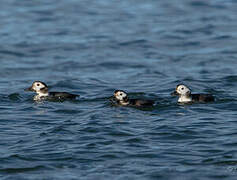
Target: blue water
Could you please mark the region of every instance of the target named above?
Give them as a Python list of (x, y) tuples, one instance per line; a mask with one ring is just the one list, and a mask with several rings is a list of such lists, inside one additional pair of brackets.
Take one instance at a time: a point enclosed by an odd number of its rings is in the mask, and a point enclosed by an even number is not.
[[(144, 1), (136, 0), (117, 1), (111, 0), (42, 0), (38, 1), (18, 0), (2, 0), (0, 8), (0, 156), (0, 179), (6, 180), (19, 179), (35, 180), (96, 179), (173, 179), (184, 180), (207, 179), (236, 180), (237, 176), (237, 51), (237, 2), (233, 0), (183, 0), (161, 1), (149, 0)], [(34, 80), (41, 80), (48, 84), (52, 91), (65, 91), (82, 95), (77, 101), (53, 102), (48, 101), (37, 103), (32, 100), (33, 93), (23, 92)], [(169, 96), (178, 83), (184, 83), (197, 93), (212, 93), (216, 99), (215, 103), (184, 105), (177, 104), (177, 98)], [(129, 92), (129, 96), (156, 100), (157, 105), (153, 108), (143, 109), (110, 106), (109, 98), (115, 89), (122, 89)]]

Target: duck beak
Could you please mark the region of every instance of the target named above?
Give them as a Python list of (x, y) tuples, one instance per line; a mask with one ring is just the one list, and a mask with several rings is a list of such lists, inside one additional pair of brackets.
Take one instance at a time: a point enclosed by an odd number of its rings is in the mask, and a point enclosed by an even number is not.
[(178, 96), (178, 95), (177, 91), (175, 91), (170, 94), (173, 96)]
[(30, 87), (25, 89), (23, 90), (25, 91), (34, 91), (32, 87)]

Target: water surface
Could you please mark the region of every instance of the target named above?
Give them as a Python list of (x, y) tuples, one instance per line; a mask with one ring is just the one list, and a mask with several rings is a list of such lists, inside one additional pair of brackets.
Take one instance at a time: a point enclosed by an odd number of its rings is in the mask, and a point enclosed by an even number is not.
[[(200, 1), (190, 0), (156, 1), (152, 0), (140, 1), (119, 1), (103, 0), (99, 1), (53, 0), (49, 1), (3, 0), (0, 7), (0, 134), (0, 178), (5, 180), (14, 179), (133, 179), (220, 179), (235, 180), (237, 176), (237, 135), (236, 131), (237, 121), (237, 85), (237, 53), (236, 49), (237, 35), (236, 31), (237, 5), (235, 1), (229, 0)], [(23, 91), (35, 80), (41, 80), (48, 84), (52, 91), (66, 91), (80, 94), (81, 98), (75, 101), (37, 103), (32, 100), (33, 94)], [(177, 98), (169, 96), (178, 83), (186, 83), (194, 92), (211, 93), (215, 95), (216, 102), (207, 104), (178, 105)], [(128, 92), (131, 97), (141, 97), (155, 100), (158, 104), (153, 108), (144, 110), (133, 108), (111, 106), (109, 99), (115, 89), (122, 89)]]

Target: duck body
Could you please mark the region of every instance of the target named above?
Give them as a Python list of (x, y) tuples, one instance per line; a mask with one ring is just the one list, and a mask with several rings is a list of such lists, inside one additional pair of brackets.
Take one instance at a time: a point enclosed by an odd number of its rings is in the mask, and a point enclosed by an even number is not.
[(214, 96), (213, 96), (210, 94), (191, 94), (192, 102), (210, 102), (214, 101)]
[(210, 94), (192, 94), (190, 89), (187, 86), (180, 84), (178, 85), (177, 85), (175, 90), (172, 94), (172, 95), (179, 96), (178, 102), (180, 103), (184, 103), (201, 102), (211, 102), (215, 100), (214, 96)]
[(153, 106), (154, 105), (154, 101), (150, 100), (146, 100), (136, 99), (129, 99), (129, 105), (134, 106)]
[(44, 95), (40, 94), (35, 95), (33, 99), (36, 101), (43, 100), (72, 100), (76, 99), (76, 97), (80, 96), (78, 95), (72, 94), (65, 92), (49, 92), (48, 95)]
[(61, 99), (76, 99), (76, 97), (80, 96), (78, 95), (65, 92), (49, 92), (49, 97)]
[(49, 92), (48, 90), (48, 86), (44, 83), (40, 81), (37, 81), (33, 82), (32, 86), (24, 90), (29, 91), (31, 91), (36, 92), (37, 96), (36, 94), (33, 99), (36, 101), (43, 100), (71, 100), (76, 99), (79, 95), (69, 93), (65, 92)]
[(144, 107), (146, 107), (153, 106), (155, 102), (151, 100), (135, 99), (129, 99), (127, 93), (124, 91), (120, 90), (116, 90), (113, 97), (118, 105), (127, 106)]

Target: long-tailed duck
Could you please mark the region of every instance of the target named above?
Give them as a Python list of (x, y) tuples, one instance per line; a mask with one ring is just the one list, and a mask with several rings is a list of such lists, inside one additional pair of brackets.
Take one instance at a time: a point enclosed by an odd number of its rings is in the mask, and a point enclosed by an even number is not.
[(48, 91), (48, 87), (44, 82), (38, 81), (34, 81), (32, 84), (32, 86), (24, 90), (27, 91), (31, 91), (36, 92), (37, 95), (34, 96), (34, 100), (36, 101), (48, 99), (51, 100), (71, 100), (75, 99), (75, 98), (80, 95), (71, 94), (66, 92), (50, 92)]
[(153, 106), (154, 102), (155, 101), (150, 100), (134, 99), (129, 99), (127, 93), (125, 91), (119, 90), (115, 90), (113, 97), (118, 105), (126, 106), (130, 106), (145, 107)]
[(177, 85), (175, 90), (171, 95), (179, 96), (178, 102), (181, 103), (200, 102), (209, 102), (214, 101), (214, 97), (210, 94), (191, 94), (191, 90), (186, 86), (182, 84), (178, 84), (180, 85)]

